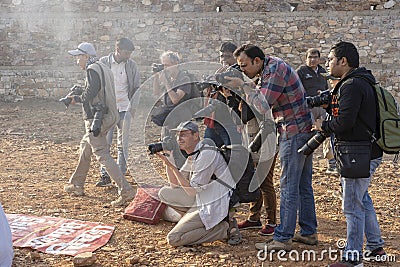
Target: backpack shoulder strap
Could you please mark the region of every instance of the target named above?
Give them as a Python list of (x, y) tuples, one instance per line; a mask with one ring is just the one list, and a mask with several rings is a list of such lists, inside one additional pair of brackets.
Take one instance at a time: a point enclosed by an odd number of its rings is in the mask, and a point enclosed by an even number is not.
[[(371, 87), (372, 87), (375, 99), (377, 116), (377, 125), (379, 122), (379, 106), (377, 97), (375, 87), (378, 83), (373, 83), (368, 79), (363, 76), (353, 76), (353, 78), (360, 78), (367, 82)], [(369, 135), (370, 135), (372, 140), (370, 141), (374, 142), (377, 140), (375, 131), (370, 128), (364, 120), (360, 117), (360, 120), (363, 126), (366, 130)]]
[[(228, 162), (221, 148), (209, 146), (205, 146), (205, 144), (203, 144), (199, 149), (187, 155), (189, 156), (196, 155), (196, 160), (202, 150), (209, 150), (218, 151), (224, 159), (227, 164), (228, 164)], [(211, 178), (211, 180), (214, 180), (218, 182), (226, 187), (231, 190), (235, 189), (234, 188), (222, 180), (218, 178), (214, 173)]]

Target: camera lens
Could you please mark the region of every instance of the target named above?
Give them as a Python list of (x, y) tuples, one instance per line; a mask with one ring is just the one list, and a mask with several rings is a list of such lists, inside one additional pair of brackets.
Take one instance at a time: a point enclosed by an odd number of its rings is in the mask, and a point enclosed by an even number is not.
[(160, 141), (159, 143), (155, 143), (151, 144), (148, 145), (148, 149), (150, 153), (150, 154), (154, 154), (158, 152), (163, 151), (163, 145)]
[(305, 155), (309, 155), (315, 151), (323, 142), (326, 138), (326, 137), (323, 133), (319, 132), (317, 132), (314, 136), (309, 139), (299, 150), (298, 148), (298, 153), (302, 153)]

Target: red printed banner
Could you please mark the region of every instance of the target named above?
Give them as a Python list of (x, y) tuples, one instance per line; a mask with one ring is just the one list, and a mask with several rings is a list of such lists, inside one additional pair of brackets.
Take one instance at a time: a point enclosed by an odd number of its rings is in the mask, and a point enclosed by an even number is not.
[(46, 216), (42, 217), (18, 214), (6, 214), (12, 233), (13, 245), (17, 247), (30, 247), (45, 253), (54, 254), (76, 255), (85, 252), (92, 252), (104, 245), (108, 242), (112, 235), (114, 230), (114, 226), (91, 222), (70, 219), (51, 217)]

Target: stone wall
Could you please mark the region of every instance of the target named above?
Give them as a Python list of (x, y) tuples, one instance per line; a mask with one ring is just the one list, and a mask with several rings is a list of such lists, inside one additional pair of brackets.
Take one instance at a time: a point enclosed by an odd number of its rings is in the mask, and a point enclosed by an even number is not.
[(371, 0), (333, 1), (307, 0), (300, 1), (230, 0), (148, 0), (136, 1), (114, 0), (1, 0), (0, 9), (0, 95), (13, 94), (56, 98), (64, 94), (72, 84), (82, 81), (84, 75), (75, 64), (73, 57), (69, 56), (66, 51), (76, 47), (82, 40), (94, 43), (100, 55), (105, 55), (113, 51), (115, 39), (125, 36), (135, 41), (136, 49), (132, 57), (140, 66), (143, 81), (151, 75), (150, 64), (157, 61), (160, 54), (166, 50), (174, 50), (180, 53), (185, 61), (217, 61), (219, 44), (224, 41), (231, 40), (239, 44), (250, 42), (259, 45), (269, 54), (282, 58), (295, 67), (303, 63), (305, 50), (313, 46), (321, 49), (323, 57), (326, 57), (330, 46), (339, 39), (354, 42), (359, 49), (362, 64), (372, 70), (378, 80), (400, 99), (400, 5), (392, 1)]

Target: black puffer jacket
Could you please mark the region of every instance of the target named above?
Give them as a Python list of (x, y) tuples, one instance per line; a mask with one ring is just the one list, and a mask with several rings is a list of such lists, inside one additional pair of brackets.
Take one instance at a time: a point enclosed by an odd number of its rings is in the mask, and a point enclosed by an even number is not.
[[(334, 87), (331, 106), (331, 113), (334, 117), (329, 121), (324, 121), (322, 124), (323, 131), (328, 134), (334, 133), (336, 139), (340, 141), (360, 141), (371, 140), (371, 137), (367, 130), (365, 124), (371, 129), (375, 130), (377, 126), (377, 107), (375, 95), (372, 87), (367, 80), (375, 84), (375, 79), (371, 72), (363, 67), (361, 67), (352, 71)], [(382, 152), (375, 143), (373, 146), (372, 159), (382, 155)]]

